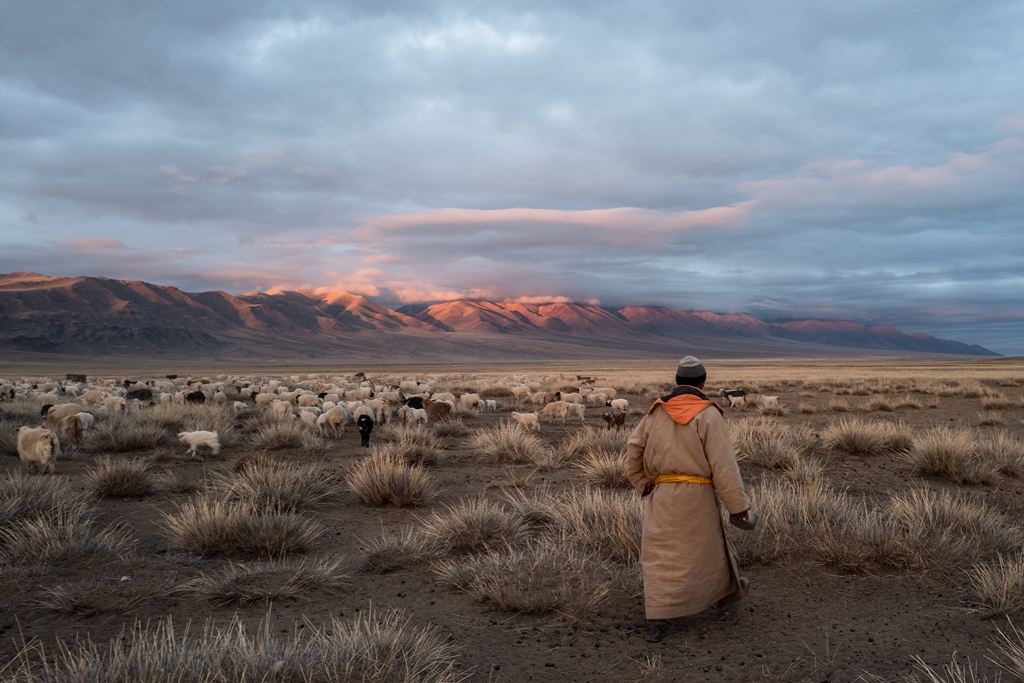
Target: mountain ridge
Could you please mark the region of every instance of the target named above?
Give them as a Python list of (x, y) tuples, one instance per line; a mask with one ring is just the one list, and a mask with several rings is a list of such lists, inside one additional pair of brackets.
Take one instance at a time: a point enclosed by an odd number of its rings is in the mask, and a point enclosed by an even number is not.
[(748, 314), (683, 311), (662, 306), (626, 306), (619, 308), (563, 302), (533, 303), (463, 300), (405, 306), (396, 310), (343, 290), (321, 295), (301, 291), (257, 292), (235, 295), (218, 290), (190, 293), (171, 286), (90, 276), (58, 277), (29, 273), (0, 274), (0, 348), (26, 353), (101, 354), (124, 353), (174, 353), (207, 355), (300, 353), (310, 355), (319, 351), (433, 357), (450, 353), (485, 356), (488, 351), (529, 357), (531, 346), (548, 354), (571, 353), (573, 348), (589, 349), (588, 353), (678, 349), (681, 345), (743, 355), (745, 348), (753, 355), (835, 354), (845, 352), (937, 353), (982, 356), (999, 356), (985, 348), (885, 326), (867, 326), (853, 321), (813, 319), (768, 323)]

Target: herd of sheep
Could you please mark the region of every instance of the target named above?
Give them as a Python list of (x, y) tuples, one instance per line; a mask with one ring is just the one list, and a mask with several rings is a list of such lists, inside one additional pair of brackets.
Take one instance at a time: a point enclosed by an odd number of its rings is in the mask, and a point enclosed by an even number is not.
[[(42, 426), (21, 426), (18, 431), (18, 454), (27, 469), (53, 473), (62, 443), (77, 446), (84, 435), (95, 423), (94, 413), (121, 414), (161, 404), (230, 404), (239, 412), (256, 408), (266, 410), (278, 420), (299, 420), (323, 436), (338, 437), (348, 425), (355, 424), (366, 447), (374, 426), (397, 420), (404, 424), (446, 421), (457, 411), (497, 411), (497, 400), (483, 398), (474, 391), (434, 391), (428, 376), (410, 379), (392, 377), (368, 378), (361, 373), (353, 376), (324, 379), (318, 376), (293, 376), (287, 379), (258, 379), (221, 376), (217, 378), (181, 378), (171, 374), (161, 379), (138, 380), (90, 379), (81, 375), (68, 375), (65, 380), (44, 379), (0, 380), (0, 401), (28, 398), (42, 401)], [(531, 404), (538, 407), (534, 412), (511, 412), (511, 418), (529, 429), (539, 430), (542, 417), (550, 422), (574, 419), (584, 422), (586, 407), (609, 408), (601, 416), (609, 429), (623, 429), (629, 403), (611, 387), (586, 386), (594, 381), (584, 377), (580, 384), (545, 391), (561, 378), (555, 375), (537, 383), (517, 375), (501, 385), (511, 395), (517, 407)], [(188, 454), (198, 456), (200, 447), (217, 454), (221, 448), (217, 431), (179, 432), (178, 439), (189, 447)]]

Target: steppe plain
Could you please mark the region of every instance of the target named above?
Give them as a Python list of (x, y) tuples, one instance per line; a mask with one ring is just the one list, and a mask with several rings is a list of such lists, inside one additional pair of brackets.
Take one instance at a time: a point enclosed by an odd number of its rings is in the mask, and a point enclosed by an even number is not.
[[(518, 407), (508, 387), (527, 378), (543, 391), (578, 385), (577, 375), (590, 376), (629, 400), (627, 431), (671, 384), (674, 361), (351, 367), (307, 366), (205, 367), (200, 364), (0, 365), (2, 379), (62, 377), (69, 371), (112, 380), (161, 378), (168, 373), (215, 381), (338, 382), (360, 372), (377, 385), (419, 378), (437, 391), (474, 391), (497, 402), (497, 412), (457, 411), (458, 425), (433, 424), (424, 431), (376, 428), (369, 453), (351, 424), (339, 438), (260, 434), (274, 419), (258, 412), (237, 420), (230, 403), (240, 396), (228, 385), (228, 406), (145, 408), (119, 418), (97, 412), (96, 432), (59, 458), (56, 476), (23, 477), (12, 434), (18, 425), (39, 423), (39, 399), (0, 403), (4, 517), (0, 518), (0, 680), (126, 680), (142, 658), (172, 651), (169, 637), (147, 645), (143, 638), (169, 618), (179, 646), (220, 649), (216, 666), (195, 674), (152, 669), (153, 680), (345, 680), (343, 668), (326, 674), (328, 644), (345, 637), (366, 647), (348, 663), (351, 680), (588, 681), (655, 680), (816, 681), (1024, 678), (1024, 645), (1012, 626), (1024, 608), (1024, 361), (1019, 360), (873, 358), (852, 360), (706, 361), (712, 397), (722, 388), (744, 388), (754, 401), (725, 413), (760, 526), (754, 532), (728, 531), (752, 590), (748, 600), (681, 620), (679, 631), (658, 645), (645, 643), (642, 593), (636, 564), (642, 503), (619, 479), (624, 434), (605, 433), (598, 408), (587, 408), (585, 423), (542, 423), (538, 444), (517, 432), (501, 443), (496, 431)], [(272, 517), (293, 529), (272, 542), (240, 544), (179, 533), (204, 500)], [(367, 505), (348, 485), (372, 451), (390, 450), (423, 467), (393, 475), (391, 487), (428, 483), (420, 505)], [(225, 448), (192, 460), (173, 436), (180, 428), (219, 428)], [(49, 533), (61, 516), (16, 496), (32, 488), (79, 513), (76, 533)], [(121, 659), (122, 679), (63, 675), (66, 663)], [(141, 424), (157, 425), (156, 436), (130, 437)], [(781, 410), (757, 404), (767, 395), (777, 396)], [(401, 669), (410, 658), (423, 665), (415, 675)], [(76, 641), (94, 644), (94, 655), (80, 654)], [(397, 629), (403, 647), (383, 647)], [(953, 661), (971, 670), (946, 671)]]

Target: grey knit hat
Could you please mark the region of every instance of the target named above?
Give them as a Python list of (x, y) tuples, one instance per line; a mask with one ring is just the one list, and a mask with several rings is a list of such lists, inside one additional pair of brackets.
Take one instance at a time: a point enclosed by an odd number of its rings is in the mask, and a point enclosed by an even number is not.
[(706, 370), (704, 366), (698, 358), (689, 355), (680, 360), (676, 373), (676, 378), (694, 379), (702, 377), (706, 377)]

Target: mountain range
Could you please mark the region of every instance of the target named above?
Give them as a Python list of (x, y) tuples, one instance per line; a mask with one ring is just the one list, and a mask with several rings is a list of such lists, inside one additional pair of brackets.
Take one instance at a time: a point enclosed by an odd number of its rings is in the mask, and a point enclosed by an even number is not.
[(55, 354), (75, 356), (153, 356), (219, 359), (315, 359), (330, 362), (571, 359), (678, 355), (685, 352), (726, 357), (817, 356), (924, 353), (998, 356), (984, 347), (845, 320), (762, 321), (749, 315), (677, 310), (659, 306), (629, 306), (616, 309), (577, 303), (534, 304), (467, 300), (406, 306), (394, 311), (357, 294), (341, 291), (323, 295), (292, 291), (235, 295), (220, 291), (188, 293), (174, 287), (97, 277), (54, 277), (32, 273), (0, 274), (0, 349), (6, 357), (32, 358)]

